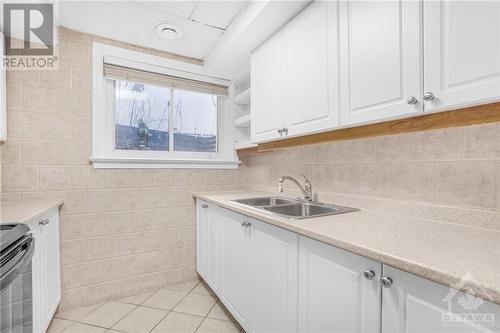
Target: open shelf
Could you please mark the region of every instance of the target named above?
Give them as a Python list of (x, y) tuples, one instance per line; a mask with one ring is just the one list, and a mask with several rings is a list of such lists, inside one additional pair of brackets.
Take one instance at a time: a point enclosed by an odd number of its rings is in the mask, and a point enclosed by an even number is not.
[(248, 88), (237, 94), (234, 98), (234, 102), (235, 104), (246, 105), (250, 103), (251, 97), (250, 99), (251, 95), (250, 88)]
[(237, 127), (246, 127), (250, 126), (250, 114), (246, 114), (234, 120), (234, 126)]

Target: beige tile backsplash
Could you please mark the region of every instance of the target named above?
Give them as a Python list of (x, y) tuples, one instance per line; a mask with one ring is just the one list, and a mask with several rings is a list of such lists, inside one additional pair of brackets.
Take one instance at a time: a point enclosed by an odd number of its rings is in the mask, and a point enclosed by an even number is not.
[[(196, 279), (195, 269), (195, 217), (192, 192), (198, 190), (240, 189), (244, 183), (243, 170), (212, 170), (136, 169), (98, 170), (89, 165), (91, 150), (91, 41), (98, 41), (151, 53), (152, 51), (68, 30), (60, 30), (60, 66), (58, 71), (12, 71), (7, 74), (8, 126), (8, 140), (1, 145), (2, 163), (2, 200), (36, 199), (50, 197), (65, 199), (61, 212), (62, 309), (82, 306)], [(193, 62), (197, 61), (155, 51), (157, 55)]]
[[(320, 198), (331, 197), (331, 194), (353, 194), (387, 199), (406, 200), (418, 203), (428, 203), (447, 206), (456, 206), (469, 208), (479, 215), (492, 215), (493, 219), (500, 220), (500, 123), (495, 123), (459, 128), (454, 128), (319, 144), (285, 149), (243, 156), (242, 160), (246, 168), (246, 182), (248, 187), (275, 191), (278, 177), (286, 174), (297, 176), (302, 173), (311, 178), (313, 186)], [(285, 183), (285, 191), (297, 193), (292, 183)], [(477, 209), (487, 209), (486, 214)], [(493, 224), (500, 226), (500, 221)]]

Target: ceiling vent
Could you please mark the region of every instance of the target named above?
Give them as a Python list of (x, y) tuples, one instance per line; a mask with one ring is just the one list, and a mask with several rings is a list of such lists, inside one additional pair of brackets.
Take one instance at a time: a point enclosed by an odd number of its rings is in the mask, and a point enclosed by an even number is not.
[(182, 31), (177, 27), (173, 25), (164, 23), (163, 24), (159, 24), (156, 28), (156, 32), (159, 37), (164, 38), (162, 39), (174, 40), (182, 38)]

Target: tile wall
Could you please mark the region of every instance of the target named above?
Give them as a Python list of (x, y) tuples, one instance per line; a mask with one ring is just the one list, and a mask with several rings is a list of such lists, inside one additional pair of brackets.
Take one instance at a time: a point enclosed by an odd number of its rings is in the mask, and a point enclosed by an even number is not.
[(195, 269), (195, 225), (192, 192), (199, 190), (237, 189), (243, 187), (243, 171), (160, 169), (134, 169), (98, 170), (89, 165), (91, 149), (91, 42), (97, 41), (180, 60), (195, 62), (199, 61), (157, 51), (144, 49), (68, 30), (60, 29), (60, 67), (58, 71), (29, 71), (9, 72), (7, 76), (8, 140), (1, 146), (2, 162), (2, 200), (33, 199), (55, 197), (64, 199), (61, 215), (62, 300), (60, 310), (82, 306), (196, 279)]
[[(477, 224), (484, 227), (500, 228), (500, 123), (495, 123), (459, 128), (454, 128), (319, 144), (243, 156), (242, 160), (246, 167), (246, 182), (249, 188), (276, 191), (278, 176), (287, 174), (297, 176), (302, 173), (306, 175), (312, 180), (313, 188), (322, 199), (341, 200), (345, 203), (354, 202), (372, 207), (384, 207), (381, 203), (385, 199), (399, 200), (400, 206), (410, 209), (407, 203), (414, 203), (411, 209), (420, 210), (421, 214), (437, 207), (450, 207), (457, 208), (445, 218), (450, 222), (476, 223), (474, 216), (479, 216)], [(285, 183), (285, 189), (296, 193), (293, 183)], [(358, 198), (365, 198), (364, 203)]]

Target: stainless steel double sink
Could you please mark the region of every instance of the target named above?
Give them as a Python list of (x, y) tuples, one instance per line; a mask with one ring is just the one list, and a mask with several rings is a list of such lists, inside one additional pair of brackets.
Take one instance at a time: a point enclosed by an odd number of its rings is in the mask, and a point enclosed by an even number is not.
[(360, 209), (316, 202), (311, 202), (305, 200), (271, 196), (272, 197), (261, 197), (242, 199), (231, 200), (237, 203), (281, 216), (294, 220), (323, 216), (340, 214), (358, 211)]

